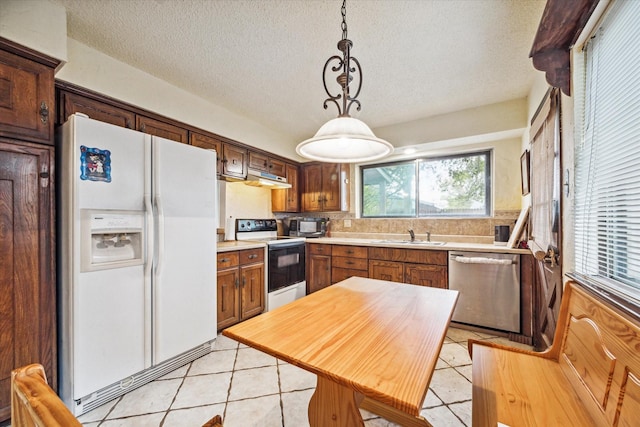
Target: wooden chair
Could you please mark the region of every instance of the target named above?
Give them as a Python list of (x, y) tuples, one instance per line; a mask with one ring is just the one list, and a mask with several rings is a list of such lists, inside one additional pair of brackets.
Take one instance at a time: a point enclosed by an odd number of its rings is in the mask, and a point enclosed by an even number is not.
[(43, 366), (39, 364), (31, 364), (11, 371), (11, 426), (16, 427), (78, 427), (82, 426), (47, 383), (45, 372)]
[[(82, 425), (74, 416), (48, 384), (43, 366), (39, 364), (31, 364), (11, 371), (11, 427), (81, 427)], [(221, 416), (217, 415), (201, 427), (222, 427)]]

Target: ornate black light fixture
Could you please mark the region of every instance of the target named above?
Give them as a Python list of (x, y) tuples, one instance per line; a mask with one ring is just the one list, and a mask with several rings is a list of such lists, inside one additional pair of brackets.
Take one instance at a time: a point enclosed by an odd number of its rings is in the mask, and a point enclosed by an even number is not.
[[(352, 42), (347, 38), (346, 9), (346, 0), (343, 0), (341, 11), (342, 15), (342, 38), (337, 45), (338, 49), (342, 52), (342, 56), (334, 55), (326, 61), (323, 71), (323, 82), (325, 91), (329, 97), (325, 100), (323, 105), (326, 110), (330, 102), (334, 103), (338, 110), (338, 117), (327, 122), (318, 131), (313, 138), (301, 142), (296, 149), (297, 153), (304, 157), (314, 160), (329, 162), (345, 162), (354, 163), (375, 160), (390, 154), (393, 150), (393, 146), (388, 142), (376, 137), (368, 126), (363, 122), (349, 115), (350, 108), (355, 104), (358, 111), (362, 108), (358, 99), (362, 85), (362, 71), (359, 61), (351, 55)], [(326, 77), (330, 67), (332, 73), (339, 73), (336, 79), (342, 91), (334, 95), (328, 90)], [(349, 85), (353, 81), (355, 75), (358, 85), (355, 93), (352, 97)]]

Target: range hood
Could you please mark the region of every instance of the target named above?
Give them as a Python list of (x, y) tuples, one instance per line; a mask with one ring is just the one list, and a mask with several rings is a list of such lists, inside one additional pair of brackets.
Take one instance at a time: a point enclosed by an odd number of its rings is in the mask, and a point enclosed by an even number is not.
[(260, 187), (266, 187), (274, 189), (284, 189), (293, 187), (287, 181), (285, 177), (278, 176), (270, 173), (254, 169), (249, 168), (247, 172), (247, 179), (243, 182), (247, 185), (255, 186)]

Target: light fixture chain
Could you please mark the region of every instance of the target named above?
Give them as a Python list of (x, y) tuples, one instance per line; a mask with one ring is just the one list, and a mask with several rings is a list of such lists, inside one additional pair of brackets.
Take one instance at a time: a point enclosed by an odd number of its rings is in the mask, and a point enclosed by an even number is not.
[[(324, 102), (323, 106), (326, 110), (329, 102), (335, 104), (338, 110), (339, 117), (349, 117), (349, 110), (354, 103), (359, 112), (361, 108), (361, 104), (357, 99), (362, 86), (362, 71), (359, 63), (355, 57), (351, 57), (351, 48), (353, 44), (347, 37), (346, 8), (346, 0), (343, 0), (341, 11), (342, 17), (342, 22), (341, 26), (343, 38), (338, 43), (338, 48), (342, 53), (342, 58), (336, 55), (333, 56), (326, 61), (323, 71), (323, 83), (325, 91), (329, 97)], [(329, 68), (334, 72), (341, 72), (336, 79), (341, 89), (341, 93), (334, 95), (330, 92), (327, 86), (327, 72)], [(357, 78), (358, 86), (353, 97), (351, 95), (349, 84), (352, 82), (354, 74)], [(335, 65), (330, 67), (330, 63)], [(341, 100), (341, 103), (337, 102)]]
[(341, 26), (343, 34), (342, 38), (347, 40), (347, 32), (346, 13), (346, 0), (343, 0), (343, 2), (341, 10), (342, 18), (342, 22)]

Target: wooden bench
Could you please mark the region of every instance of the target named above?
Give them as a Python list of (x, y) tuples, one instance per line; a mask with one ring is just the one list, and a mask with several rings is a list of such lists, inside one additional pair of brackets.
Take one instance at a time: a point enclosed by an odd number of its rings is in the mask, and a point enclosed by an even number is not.
[(510, 426), (640, 426), (640, 322), (616, 309), (575, 282), (566, 284), (553, 345), (547, 350), (540, 353), (469, 339), (469, 351), (472, 357), (472, 421), (474, 427), (497, 426), (498, 422)]
[[(16, 427), (81, 427), (82, 425), (73, 415), (54, 391), (49, 387), (43, 366), (39, 364), (32, 364), (12, 370), (11, 375), (11, 426)], [(217, 415), (201, 427), (222, 427), (221, 416)]]

